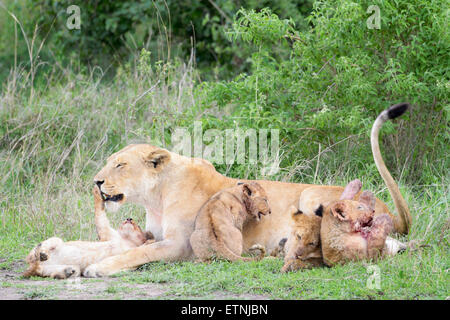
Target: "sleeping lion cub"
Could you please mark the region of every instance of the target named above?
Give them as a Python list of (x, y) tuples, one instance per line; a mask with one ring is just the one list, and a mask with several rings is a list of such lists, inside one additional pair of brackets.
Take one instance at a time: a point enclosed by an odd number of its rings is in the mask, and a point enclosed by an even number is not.
[(61, 238), (54, 237), (47, 239), (33, 248), (26, 258), (26, 262), (30, 265), (24, 273), (25, 277), (35, 276), (48, 277), (62, 279), (79, 276), (88, 265), (98, 262), (107, 257), (123, 253), (128, 250), (140, 246), (154, 237), (148, 232), (144, 233), (136, 223), (130, 218), (124, 221), (117, 231), (111, 228), (105, 212), (104, 202), (97, 187), (93, 188), (95, 208), (95, 222), (100, 242), (80, 241), (76, 241), (64, 242)]
[[(255, 219), (260, 220), (262, 215), (270, 214), (271, 212), (265, 191), (258, 183), (252, 182), (247, 183), (238, 183), (237, 186), (222, 190), (214, 195), (201, 207), (195, 221), (195, 230), (190, 238), (190, 242), (195, 255), (200, 261), (206, 261), (212, 258), (214, 254), (231, 261), (248, 261), (255, 260), (255, 258), (246, 258), (241, 256), (243, 247), (242, 230), (245, 223), (251, 219)], [(252, 247), (253, 250), (261, 250), (261, 254), (257, 259), (262, 258), (265, 252), (261, 247), (257, 245)]]

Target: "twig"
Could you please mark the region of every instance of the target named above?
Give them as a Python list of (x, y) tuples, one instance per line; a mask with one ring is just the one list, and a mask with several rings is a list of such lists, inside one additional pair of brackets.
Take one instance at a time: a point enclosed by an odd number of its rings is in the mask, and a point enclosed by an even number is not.
[(208, 0), (209, 2), (220, 14), (221, 15), (229, 22), (232, 22), (232, 19), (217, 5), (214, 1), (210, 0)]

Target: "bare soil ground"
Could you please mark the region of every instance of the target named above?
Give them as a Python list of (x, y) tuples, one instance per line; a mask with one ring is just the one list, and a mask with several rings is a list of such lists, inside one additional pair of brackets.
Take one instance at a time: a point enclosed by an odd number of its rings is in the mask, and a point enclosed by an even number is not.
[[(176, 293), (172, 288), (171, 284), (147, 283), (132, 283), (124, 281), (119, 277), (110, 277), (98, 279), (79, 278), (63, 280), (56, 280), (45, 278), (36, 278), (26, 279), (21, 277), (21, 273), (9, 270), (0, 270), (0, 300), (27, 300), (34, 299), (79, 300), (91, 300), (130, 299), (134, 300), (147, 299), (245, 299), (260, 300), (269, 299), (269, 297), (261, 295), (253, 295), (249, 294), (239, 295), (228, 292), (214, 292), (206, 296), (182, 296)], [(23, 270), (23, 265), (19, 265)]]

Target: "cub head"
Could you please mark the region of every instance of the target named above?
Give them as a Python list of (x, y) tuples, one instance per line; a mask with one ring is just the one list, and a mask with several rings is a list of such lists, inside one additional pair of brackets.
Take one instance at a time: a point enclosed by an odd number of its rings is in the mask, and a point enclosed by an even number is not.
[(100, 190), (107, 209), (114, 211), (118, 210), (121, 205), (126, 202), (130, 202), (143, 204), (145, 201), (145, 195), (152, 191), (158, 184), (161, 180), (161, 176), (164, 172), (171, 159), (170, 152), (164, 149), (145, 144), (135, 144), (126, 147), (109, 157), (105, 166), (94, 176), (94, 181)]
[(258, 183), (254, 182), (248, 182), (244, 183), (238, 183), (239, 188), (242, 190), (242, 200), (246, 208), (248, 214), (254, 217), (259, 221), (262, 215), (266, 215), (271, 213), (271, 210), (268, 201), (267, 195), (265, 191)]
[(119, 235), (124, 239), (130, 241), (137, 246), (139, 246), (143, 244), (148, 240), (152, 239), (154, 237), (148, 232), (143, 232), (139, 226), (134, 222), (132, 218), (128, 218), (123, 222), (122, 223), (118, 230)]
[(61, 239), (56, 237), (52, 237), (40, 243), (30, 251), (25, 260), (29, 265), (27, 269), (23, 274), (24, 277), (37, 276), (41, 275), (42, 269), (40, 263), (49, 260), (50, 256), (54, 254), (64, 243)]
[(286, 260), (296, 259), (305, 260), (312, 258), (322, 258), (321, 250), (320, 231), (322, 218), (318, 215), (308, 215), (303, 213), (293, 206), (290, 209), (292, 220), (291, 232), (285, 246)]
[(325, 211), (325, 215), (327, 216), (327, 220), (331, 219), (333, 221), (333, 225), (337, 226), (341, 231), (346, 233), (355, 232), (363, 232), (369, 230), (372, 226), (375, 210), (375, 197), (373, 193), (369, 191), (362, 192), (358, 201), (352, 200), (361, 189), (361, 182), (358, 180), (354, 180), (347, 185), (340, 199), (330, 204)]

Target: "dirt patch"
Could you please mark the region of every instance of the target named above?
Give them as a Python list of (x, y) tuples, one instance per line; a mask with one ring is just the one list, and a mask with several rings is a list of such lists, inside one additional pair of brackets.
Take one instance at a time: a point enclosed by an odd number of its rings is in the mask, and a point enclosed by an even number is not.
[(15, 272), (8, 270), (0, 270), (0, 300), (28, 300), (32, 299), (81, 300), (87, 300), (130, 299), (134, 300), (147, 299), (244, 299), (258, 300), (269, 299), (269, 297), (260, 295), (244, 294), (239, 295), (228, 292), (214, 292), (203, 297), (195, 296), (196, 297), (180, 296), (172, 291), (171, 284), (147, 283), (132, 283), (123, 281), (120, 277), (95, 279), (79, 278), (63, 280), (57, 280), (45, 278), (36, 278), (28, 279), (22, 278), (20, 273)]
[(120, 281), (120, 278), (109, 278), (95, 279), (79, 278), (63, 280), (43, 279), (34, 278), (30, 279), (21, 278), (21, 274), (5, 270), (0, 271), (0, 282), (1, 286), (0, 293), (0, 300), (35, 299), (55, 299), (59, 300), (64, 299), (80, 300), (103, 299), (153, 299), (159, 297), (163, 297), (167, 289), (162, 285), (152, 283), (140, 284), (124, 283)]

